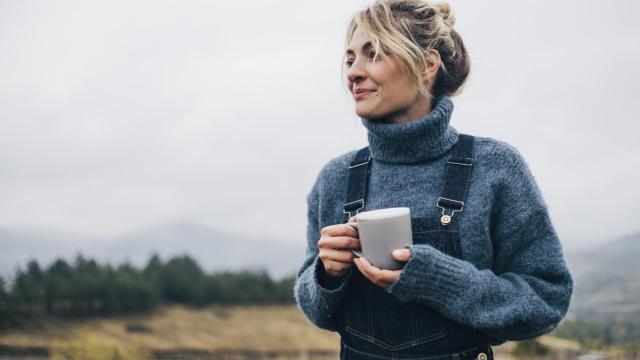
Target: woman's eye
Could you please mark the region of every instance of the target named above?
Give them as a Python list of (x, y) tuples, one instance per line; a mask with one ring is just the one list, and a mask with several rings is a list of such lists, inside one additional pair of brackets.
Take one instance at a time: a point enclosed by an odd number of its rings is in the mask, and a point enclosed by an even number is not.
[[(347, 67), (349, 67), (353, 64), (354, 60), (355, 59), (346, 59), (345, 62), (344, 62)], [(370, 51), (368, 54), (369, 58), (371, 59), (378, 60), (375, 58), (376, 54), (375, 51)], [(378, 54), (378, 59), (380, 58), (381, 54)]]

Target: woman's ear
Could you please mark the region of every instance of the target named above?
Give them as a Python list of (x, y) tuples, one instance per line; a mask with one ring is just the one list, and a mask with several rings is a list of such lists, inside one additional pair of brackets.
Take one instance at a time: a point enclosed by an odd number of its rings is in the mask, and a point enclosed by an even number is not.
[(422, 80), (425, 81), (432, 82), (432, 79), (434, 79), (437, 73), (441, 63), (441, 59), (440, 55), (438, 51), (433, 49), (430, 49), (425, 52), (425, 58), (427, 66), (422, 74)]

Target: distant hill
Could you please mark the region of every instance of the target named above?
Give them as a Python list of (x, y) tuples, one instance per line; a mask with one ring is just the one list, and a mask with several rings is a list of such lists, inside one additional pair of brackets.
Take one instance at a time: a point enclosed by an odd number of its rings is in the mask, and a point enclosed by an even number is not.
[(31, 230), (0, 229), (0, 243), (2, 247), (0, 254), (0, 274), (6, 276), (12, 274), (17, 265), (25, 265), (28, 259), (34, 258), (42, 264), (49, 264), (54, 258), (61, 257), (72, 260), (78, 252), (102, 262), (117, 264), (126, 260), (140, 267), (145, 265), (152, 253), (157, 253), (164, 259), (175, 255), (188, 254), (197, 261), (206, 271), (237, 270), (245, 269), (254, 270), (265, 269), (276, 278), (294, 274), (304, 259), (305, 245), (303, 240), (299, 245), (291, 245), (269, 239), (249, 238), (225, 233), (190, 222), (177, 222), (132, 232), (126, 235), (109, 238), (102, 238), (42, 230), (35, 231)]
[(102, 242), (100, 238), (96, 237), (69, 233), (46, 229), (14, 229), (0, 228), (0, 275), (7, 277), (12, 275), (17, 265), (26, 265), (26, 261), (30, 259), (36, 259), (41, 264), (47, 264), (53, 259), (58, 257), (69, 258), (78, 250), (88, 253), (95, 254), (92, 250), (98, 250), (93, 246)]
[(575, 287), (570, 310), (570, 314), (574, 316), (608, 320), (614, 318), (627, 320), (640, 321), (640, 277), (640, 233), (635, 233), (588, 250), (566, 252), (567, 261), (575, 281)]

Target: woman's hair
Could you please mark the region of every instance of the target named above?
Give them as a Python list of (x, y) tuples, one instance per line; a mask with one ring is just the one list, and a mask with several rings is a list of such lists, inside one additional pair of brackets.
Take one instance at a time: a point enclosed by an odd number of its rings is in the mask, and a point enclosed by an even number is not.
[[(403, 72), (414, 80), (419, 92), (431, 100), (443, 94), (451, 96), (458, 94), (470, 71), (470, 59), (460, 36), (453, 28), (456, 19), (448, 3), (444, 2), (430, 3), (424, 0), (377, 0), (374, 4), (356, 13), (350, 22), (347, 32), (345, 49), (347, 47), (356, 29), (360, 27), (371, 37), (376, 60), (380, 53), (395, 54), (403, 65)], [(441, 64), (430, 92), (421, 79), (421, 74), (426, 67), (428, 60), (424, 53), (431, 49), (438, 51), (441, 58)], [(345, 67), (342, 66), (343, 80)]]

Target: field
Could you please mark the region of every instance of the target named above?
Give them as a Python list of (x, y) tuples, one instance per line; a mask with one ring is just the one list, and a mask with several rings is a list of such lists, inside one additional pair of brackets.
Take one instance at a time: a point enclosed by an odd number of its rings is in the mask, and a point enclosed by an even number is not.
[[(71, 320), (49, 319), (29, 329), (0, 333), (0, 358), (10, 359), (17, 355), (29, 355), (33, 357), (49, 357), (55, 359), (150, 359), (154, 358), (167, 359), (337, 359), (339, 350), (339, 335), (314, 327), (294, 305), (221, 307), (211, 306), (199, 310), (176, 305), (162, 307), (152, 314), (123, 316), (103, 319)], [(574, 358), (584, 351), (575, 343), (548, 336), (544, 336), (538, 339), (553, 350), (553, 359)], [(497, 359), (516, 359), (510, 354), (516, 343), (508, 342), (494, 348)]]

